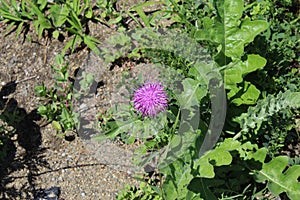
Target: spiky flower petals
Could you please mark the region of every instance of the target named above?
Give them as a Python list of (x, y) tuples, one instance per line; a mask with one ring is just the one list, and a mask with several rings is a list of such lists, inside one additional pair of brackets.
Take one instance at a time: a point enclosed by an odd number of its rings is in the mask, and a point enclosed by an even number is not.
[(168, 104), (167, 105), (168, 98), (164, 90), (164, 87), (159, 83), (154, 83), (148, 82), (141, 87), (139, 88), (135, 91), (133, 101), (134, 99), (134, 107), (137, 111), (141, 112), (143, 116), (155, 117), (156, 115), (167, 108)]

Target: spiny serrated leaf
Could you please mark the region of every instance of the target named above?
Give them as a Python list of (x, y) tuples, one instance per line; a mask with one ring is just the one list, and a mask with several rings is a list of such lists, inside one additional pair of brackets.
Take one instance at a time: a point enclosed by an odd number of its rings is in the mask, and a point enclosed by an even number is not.
[(286, 91), (284, 93), (280, 92), (276, 96), (272, 95), (268, 95), (265, 99), (258, 101), (256, 106), (250, 107), (248, 109), (247, 113), (243, 113), (238, 117), (233, 120), (239, 123), (242, 130), (240, 131), (243, 133), (247, 133), (251, 129), (253, 129), (254, 133), (258, 133), (257, 132), (260, 128), (262, 123), (268, 119), (268, 117), (269, 117), (281, 111), (291, 108), (299, 108), (300, 106), (300, 92), (296, 92)]

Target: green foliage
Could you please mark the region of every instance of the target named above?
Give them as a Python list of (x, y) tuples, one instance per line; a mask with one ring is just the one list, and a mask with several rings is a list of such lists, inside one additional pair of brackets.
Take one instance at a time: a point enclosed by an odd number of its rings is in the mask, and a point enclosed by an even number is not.
[(150, 184), (151, 181), (149, 179), (148, 183), (144, 182), (141, 182), (139, 187), (131, 187), (128, 185), (126, 185), (125, 189), (122, 190), (118, 193), (117, 198), (119, 200), (163, 200), (161, 196), (159, 196), (157, 192), (157, 188), (156, 188)]
[[(173, 20), (180, 24), (184, 24), (184, 27), (194, 39), (209, 47), (210, 47), (210, 51), (214, 56), (214, 58), (218, 65), (223, 67), (224, 71), (224, 78), (226, 90), (229, 90), (228, 96), (230, 101), (238, 106), (243, 104), (248, 105), (255, 104), (260, 95), (260, 91), (250, 82), (245, 82), (243, 79), (247, 74), (262, 68), (266, 65), (266, 59), (256, 54), (245, 55), (244, 50), (245, 46), (249, 45), (253, 41), (255, 37), (268, 28), (268, 24), (266, 21), (257, 19), (252, 20), (248, 17), (243, 17), (244, 5), (242, 0), (237, 1), (225, 0), (223, 1), (211, 2), (213, 1), (193, 2), (188, 1), (180, 5), (175, 1), (167, 1), (170, 6), (169, 8), (174, 15)], [(195, 8), (201, 7), (204, 12), (200, 12)], [(196, 25), (192, 24), (193, 21)]]
[(268, 120), (268, 116), (269, 117), (281, 111), (283, 111), (287, 109), (295, 108), (299, 108), (300, 104), (300, 93), (298, 92), (292, 92), (288, 90), (289, 91), (283, 92), (285, 93), (279, 92), (276, 96), (272, 95), (269, 95), (263, 99), (257, 102), (257, 106), (249, 107), (247, 113), (243, 113), (234, 120), (239, 123), (241, 127), (241, 130), (238, 136), (246, 134), (250, 134), (252, 133), (257, 134), (259, 129), (260, 129), (263, 122)]
[(195, 36), (196, 40), (207, 40), (218, 45), (218, 53), (214, 56), (219, 65), (224, 66), (224, 75), (225, 87), (229, 90), (228, 97), (234, 104), (238, 105), (245, 104), (247, 105), (255, 103), (259, 97), (260, 92), (254, 85), (249, 82), (244, 82), (243, 77), (249, 73), (263, 68), (266, 63), (266, 59), (258, 55), (252, 54), (247, 55), (245, 62), (243, 58), (244, 54), (244, 47), (253, 41), (258, 34), (267, 29), (268, 23), (263, 20), (251, 20), (246, 17), (242, 19), (244, 9), (242, 0), (236, 1), (224, 0), (226, 1), (220, 1), (216, 4), (217, 16), (210, 18), (206, 17), (203, 21), (203, 29), (198, 30)]
[[(201, 23), (203, 28), (197, 31), (189, 21), (185, 23), (185, 15), (181, 15), (175, 12), (177, 23), (185, 24), (184, 28), (193, 33), (195, 38), (203, 43), (210, 42), (216, 46), (217, 51), (214, 55), (215, 62), (224, 69), (225, 82), (229, 100), (237, 106), (257, 104), (257, 110), (250, 107), (248, 112), (242, 114), (240, 118), (236, 118), (242, 127), (242, 131), (235, 138), (241, 133), (253, 136), (252, 130), (257, 131), (269, 117), (288, 107), (298, 108), (298, 93), (292, 93), (286, 92), (274, 97), (269, 96), (257, 102), (262, 92), (253, 84), (249, 81), (244, 80), (246, 76), (258, 70), (263, 70), (268, 61), (256, 53), (249, 53), (243, 49), (252, 43), (259, 34), (268, 29), (269, 24), (265, 21), (260, 19), (251, 19), (243, 14), (244, 7), (241, 1), (222, 1), (216, 4), (216, 11), (217, 15), (213, 17), (207, 16)], [(162, 189), (164, 199), (216, 199), (221, 196), (227, 199), (242, 197), (249, 193), (248, 187), (257, 188), (250, 174), (256, 168), (252, 166), (248, 166), (248, 162), (253, 160), (257, 163), (263, 164), (265, 160), (267, 152), (265, 148), (261, 148), (248, 142), (243, 144), (234, 140), (226, 140), (217, 147), (198, 159), (193, 158), (193, 153), (188, 152), (178, 160), (171, 163), (161, 170), (166, 176)], [(187, 77), (181, 82), (185, 92), (178, 96), (178, 102), (184, 103), (192, 96), (197, 96), (199, 101), (207, 95), (207, 87), (200, 88), (207, 83), (202, 77), (205, 65), (201, 64), (191, 64), (185, 69), (187, 61), (182, 61), (177, 67)], [(176, 60), (176, 56), (164, 51), (159, 51), (154, 54), (157, 61), (171, 63)], [(229, 171), (232, 173), (237, 173), (243, 178), (235, 177), (227, 181), (225, 176), (219, 174), (221, 168), (223, 168), (223, 173)], [(176, 1), (170, 1), (175, 9), (184, 13), (188, 2), (179, 5)], [(174, 137), (171, 141), (171, 145), (175, 145), (181, 143)], [(249, 184), (242, 192), (241, 184)], [(236, 155), (241, 160), (235, 165)], [(229, 168), (230, 164), (238, 168), (237, 169)], [(119, 52), (113, 55), (123, 56), (123, 54)], [(187, 107), (194, 104), (187, 101)], [(154, 53), (147, 48), (146, 53)], [(289, 85), (292, 87), (297, 91), (296, 85)], [(233, 154), (235, 150), (239, 153), (237, 155)], [(249, 5), (245, 10), (251, 8)], [(193, 144), (189, 143), (191, 149)], [(168, 62), (168, 57), (172, 57), (169, 61)], [(243, 169), (248, 167), (248, 171)], [(190, 137), (189, 133), (185, 136)], [(254, 192), (251, 195), (255, 196)]]
[(185, 163), (184, 160), (179, 160), (181, 161), (174, 162), (167, 167), (167, 168), (163, 170), (162, 169), (163, 173), (167, 174), (166, 178), (163, 184), (163, 193), (164, 199), (195, 199), (196, 195), (187, 189), (188, 186), (193, 177), (189, 163)]
[[(290, 132), (297, 128), (294, 121), (300, 104), (299, 82), (299, 14), (297, 2), (289, 0), (263, 1), (224, 0), (184, 1), (173, 0), (155, 1), (148, 1), (131, 7), (127, 10), (117, 10), (117, 0), (97, 0), (93, 8), (90, 0), (52, 2), (47, 0), (29, 1), (1, 0), (0, 12), (1, 20), (9, 24), (6, 33), (15, 31), (17, 37), (32, 24), (39, 39), (47, 33), (57, 40), (67, 35), (68, 42), (63, 50), (63, 55), (69, 48), (73, 51), (83, 43), (97, 54), (105, 59), (105, 65), (121, 57), (136, 58), (146, 58), (155, 63), (160, 63), (171, 67), (182, 76), (180, 83), (182, 90), (178, 91), (175, 86), (168, 85), (169, 109), (154, 119), (141, 116), (134, 111), (132, 104), (117, 105), (106, 115), (101, 115), (102, 126), (105, 133), (93, 138), (100, 141), (106, 138), (114, 139), (118, 137), (127, 144), (133, 143), (138, 139), (142, 144), (136, 153), (140, 156), (134, 160), (138, 164), (146, 163), (150, 158), (144, 156), (153, 153), (153, 157), (159, 155), (165, 162), (157, 167), (163, 175), (160, 183), (144, 182), (138, 187), (128, 187), (118, 195), (118, 199), (251, 199), (266, 195), (269, 191), (275, 196), (285, 192), (290, 199), (298, 199), (300, 187), (298, 182), (299, 170), (299, 161), (291, 164), (286, 156), (273, 157), (279, 153)], [(93, 75), (84, 73), (79, 83), (83, 91), (74, 91), (68, 79), (68, 65), (64, 65), (62, 56), (58, 56), (56, 61), (58, 66), (52, 68), (56, 74), (54, 87), (49, 89), (43, 84), (36, 87), (36, 91), (43, 101), (43, 105), (39, 105), (38, 111), (44, 117), (59, 131), (73, 130), (76, 120), (72, 108), (71, 100), (85, 94), (94, 79)], [(214, 79), (220, 84), (222, 77), (217, 75), (222, 71), (228, 100), (231, 109), (224, 129), (225, 133), (239, 131), (232, 140), (228, 134), (223, 134), (217, 146), (203, 155), (199, 153), (211, 115), (209, 97), (213, 97), (209, 83)], [(130, 34), (122, 34), (109, 38), (109, 46), (114, 48), (99, 49), (95, 45), (101, 41), (89, 35), (88, 22), (95, 20), (109, 27), (124, 29), (130, 20), (134, 20), (139, 27), (160, 27), (165, 19), (170, 27), (182, 31), (178, 35), (171, 31), (167, 35), (159, 34), (151, 29), (134, 31)], [(1, 113), (0, 117), (5, 123), (0, 126), (0, 144), (5, 145), (4, 141), (8, 133), (7, 126), (18, 114)], [(189, 124), (191, 119), (197, 117), (197, 108), (205, 109), (200, 115), (199, 124)], [(150, 12), (145, 10), (149, 6), (161, 8)], [(234, 126), (236, 121), (240, 127), (227, 131), (228, 127)], [(158, 154), (162, 148), (168, 149), (162, 155)], [(142, 83), (137, 81), (132, 89)], [(170, 75), (168, 82), (173, 81)], [(208, 52), (213, 59), (207, 57)]]
[(46, 0), (32, 1), (26, 1), (22, 0), (19, 4), (14, 0), (10, 0), (9, 4), (6, 0), (1, 0), (0, 14), (5, 22), (9, 24), (6, 32), (12, 31), (15, 25), (17, 26), (16, 31), (16, 36), (17, 38), (24, 28), (27, 30), (31, 22), (34, 26), (39, 39), (43, 36), (46, 30), (56, 39), (62, 36), (66, 33), (74, 35), (72, 39), (70, 39), (63, 50), (63, 54), (69, 48), (74, 49), (83, 42), (91, 49), (97, 52), (96, 43), (100, 43), (99, 40), (86, 34), (86, 30), (87, 22), (93, 18), (93, 14), (90, 1), (86, 0), (82, 2), (79, 0), (72, 1), (68, 0), (61, 3), (52, 3)]
[(289, 167), (289, 158), (286, 156), (278, 156), (280, 157), (276, 157), (269, 162), (263, 164), (262, 170), (258, 171), (255, 176), (257, 181), (259, 182), (268, 181), (267, 186), (270, 191), (277, 196), (283, 192), (285, 192), (290, 199), (293, 200), (299, 199), (300, 195), (300, 184), (298, 180), (298, 178), (300, 175), (300, 165), (294, 165)]
[(300, 20), (298, 10), (299, 12), (299, 2), (295, 1), (280, 1), (282, 0), (272, 1), (267, 0), (265, 1), (249, 1), (253, 6), (248, 10), (249, 16), (253, 19), (265, 19), (269, 21), (270, 25), (268, 29), (254, 44), (253, 48), (249, 49), (252, 51), (260, 51), (263, 55), (269, 59), (269, 68), (275, 70), (282, 65), (287, 66), (292, 61), (297, 61), (299, 64), (299, 58), (300, 52), (298, 47), (300, 40), (299, 30)]
[(72, 86), (68, 79), (68, 64), (64, 65), (63, 57), (59, 54), (56, 58), (56, 64), (59, 66), (52, 66), (52, 68), (56, 74), (55, 74), (54, 78), (55, 80), (54, 87), (49, 89), (43, 84), (35, 88), (36, 92), (43, 102), (47, 103), (38, 106), (38, 111), (43, 117), (47, 118), (49, 122), (51, 122), (53, 126), (57, 131), (61, 131), (63, 132), (67, 130), (73, 130), (75, 126), (74, 117), (72, 110)]
[[(237, 167), (243, 165), (247, 168), (247, 162), (252, 161), (252, 162), (263, 163), (267, 152), (265, 148), (258, 148), (258, 146), (249, 142), (243, 144), (235, 140), (227, 139), (220, 143), (215, 149), (211, 150), (201, 157), (197, 159), (191, 160), (191, 156), (195, 155), (192, 150), (186, 153), (185, 157), (172, 163), (165, 168), (161, 170), (166, 176), (162, 189), (165, 199), (216, 199), (221, 194), (230, 193), (226, 190), (227, 184), (233, 184), (233, 182), (226, 183), (226, 179), (218, 179), (221, 167), (233, 165), (233, 161), (238, 156), (241, 160)], [(251, 181), (250, 169), (246, 175), (242, 170), (242, 174), (246, 177), (239, 182), (238, 180), (242, 177), (235, 177), (234, 181), (237, 181), (236, 185), (245, 184), (244, 180)], [(236, 172), (234, 173), (240, 173), (237, 168), (235, 168)], [(228, 167), (223, 169), (226, 170), (232, 170)], [(255, 169), (255, 167), (251, 165), (251, 169)], [(234, 154), (235, 150), (239, 155)], [(222, 173), (227, 173), (223, 171)]]

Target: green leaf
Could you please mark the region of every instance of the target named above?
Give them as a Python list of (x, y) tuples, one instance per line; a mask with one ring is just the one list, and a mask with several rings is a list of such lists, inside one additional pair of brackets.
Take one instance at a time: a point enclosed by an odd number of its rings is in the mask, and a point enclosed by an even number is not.
[(163, 190), (165, 199), (186, 199), (187, 194), (188, 196), (189, 191), (187, 187), (194, 176), (191, 173), (191, 169), (189, 165), (185, 164), (181, 161), (175, 161), (166, 168), (164, 169), (164, 173), (168, 174), (167, 175), (166, 179), (163, 184)]
[(234, 34), (230, 35), (231, 30), (227, 32), (230, 33), (227, 35), (226, 46), (225, 55), (229, 57), (239, 58), (243, 55), (244, 51), (244, 46), (249, 43), (252, 42), (257, 35), (262, 32), (268, 28), (268, 24), (266, 21), (260, 20), (250, 21), (249, 17), (242, 22), (241, 27), (240, 29), (234, 29), (236, 30)]
[(17, 26), (16, 33), (16, 38), (18, 38), (23, 28), (24, 22), (22, 22)]
[(207, 91), (202, 91), (199, 87), (199, 82), (196, 81), (196, 80), (189, 78), (187, 78), (182, 81), (183, 89), (183, 91), (179, 94), (177, 95), (177, 99), (182, 108), (189, 108), (195, 105), (198, 105), (197, 96), (200, 98), (206, 94)]
[(224, 80), (225, 78), (225, 85), (226, 89), (233, 89), (233, 87), (235, 87), (237, 83), (241, 83), (243, 80), (242, 64), (241, 61), (236, 61), (238, 62), (231, 62), (231, 63), (226, 66), (228, 66), (226, 70), (225, 71)]
[[(215, 184), (218, 183), (218, 180), (202, 178), (196, 177), (198, 178), (194, 178), (190, 183), (188, 187), (188, 189), (194, 192), (195, 193), (200, 193), (200, 196), (205, 200), (209, 199), (210, 200), (217, 200), (217, 198), (210, 189), (209, 187), (216, 186), (214, 187), (219, 186)], [(220, 183), (219, 184), (220, 186)]]
[(16, 16), (14, 16), (10, 14), (5, 14), (5, 13), (1, 15), (4, 19), (6, 19), (19, 22), (24, 21), (23, 19)]
[(11, 5), (12, 5), (15, 10), (18, 10), (18, 6), (16, 0), (10, 0)]
[(91, 7), (90, 10), (89, 8), (85, 14), (85, 17), (89, 19), (91, 19), (93, 16), (93, 12)]
[(55, 121), (52, 121), (52, 126), (58, 131), (62, 131), (62, 128), (59, 122)]
[[(262, 182), (267, 181), (267, 186), (270, 191), (275, 195), (278, 196), (282, 193), (285, 192), (290, 199), (293, 200), (298, 200), (300, 197), (300, 184), (298, 180), (298, 178), (300, 175), (300, 165), (294, 165), (288, 168), (289, 162), (289, 157), (285, 156), (278, 156), (270, 161), (270, 162), (263, 164), (262, 170), (257, 172), (255, 177), (258, 182)], [(286, 167), (288, 167), (286, 171)]]
[(227, 139), (217, 147), (214, 149), (209, 151), (199, 159), (195, 160), (193, 169), (194, 168), (195, 170), (199, 169), (199, 171), (200, 177), (209, 178), (213, 178), (215, 175), (214, 170), (214, 166), (216, 166), (229, 165), (232, 161), (232, 157), (230, 153), (228, 152), (237, 149), (241, 144), (237, 141), (231, 139)]
[(196, 31), (195, 36), (197, 40), (208, 40), (222, 45), (222, 51), (225, 56), (232, 58), (231, 60), (240, 59), (244, 53), (244, 47), (248, 44), (253, 41), (256, 36), (268, 28), (269, 24), (265, 21), (261, 20), (257, 20), (251, 21), (249, 18), (241, 19), (243, 14), (244, 2), (243, 0), (221, 0), (217, 1), (216, 5), (218, 16), (211, 18), (203, 18), (204, 29), (198, 30)]
[[(242, 95), (240, 97), (236, 98), (233, 99), (232, 102), (233, 103), (238, 106), (243, 105), (241, 104), (248, 105), (252, 105), (256, 103), (260, 95), (260, 91), (252, 84), (249, 82), (246, 81), (245, 80), (243, 89), (242, 89), (238, 91), (240, 92), (242, 90)], [(227, 96), (230, 98), (232, 94), (231, 94)]]
[(34, 2), (30, 1), (28, 1), (28, 5), (29, 3), (30, 7), (28, 7), (33, 13), (39, 17), (43, 17), (43, 13), (41, 11)]
[(225, 81), (225, 88), (230, 90), (228, 94), (228, 99), (232, 99), (236, 94), (241, 93), (240, 96), (236, 97), (233, 101), (236, 105), (246, 104), (247, 105), (255, 104), (260, 94), (260, 91), (253, 85), (249, 82), (244, 82), (243, 86), (242, 87), (237, 85), (239, 83), (243, 82), (243, 77), (249, 73), (255, 71), (264, 67), (266, 63), (266, 59), (258, 55), (251, 54), (247, 56), (247, 60), (243, 62), (240, 60), (236, 60), (228, 64), (226, 70), (225, 68), (225, 73), (224, 77)]
[(259, 21), (261, 20), (251, 21), (247, 18), (241, 22), (241, 18), (243, 13), (244, 1), (242, 0), (225, 0), (223, 1), (219, 1), (217, 8), (219, 14), (223, 19), (224, 27), (225, 43), (224, 50), (226, 56), (234, 58), (239, 58), (243, 55), (244, 51), (244, 46), (249, 43), (253, 41), (256, 35), (263, 31), (267, 29), (268, 25), (267, 21)]
[(37, 4), (41, 5), (39, 7), (40, 10), (45, 10), (43, 9), (47, 6), (48, 0), (38, 0), (37, 3)]
[(150, 6), (158, 4), (162, 4), (161, 3), (160, 1), (156, 2), (158, 1), (147, 1), (147, 2), (137, 5), (136, 5), (130, 9), (129, 13), (132, 18), (138, 23), (140, 22), (134, 17), (135, 16), (131, 14), (130, 11), (133, 10), (138, 13), (139, 16), (146, 26), (147, 27), (151, 27), (150, 22), (150, 17), (147, 16), (143, 10), (144, 7)]
[(133, 128), (139, 127), (141, 127), (143, 123), (143, 122), (137, 119), (133, 119), (135, 120), (128, 121), (123, 124), (118, 123), (114, 128), (115, 129), (110, 129), (109, 131), (104, 134), (100, 134), (96, 136), (95, 135), (92, 139), (98, 142), (100, 142), (106, 139), (112, 139), (116, 137), (118, 135), (123, 133), (127, 133), (129, 130), (133, 130), (137, 131), (137, 130)]
[(59, 34), (60, 34), (58, 30), (55, 30), (52, 34), (53, 38), (58, 39), (59, 38)]
[(47, 90), (47, 89), (44, 85), (43, 83), (42, 85), (38, 86), (35, 87), (35, 91), (38, 95), (38, 96), (42, 97), (46, 96), (48, 91)]
[(259, 69), (261, 69), (266, 65), (267, 61), (266, 59), (258, 55), (253, 54), (249, 54), (248, 56), (247, 54), (247, 58), (246, 62), (242, 63), (244, 64), (243, 69), (243, 75), (245, 75), (251, 72), (253, 72)]
[(288, 90), (283, 93), (281, 92), (275, 96), (273, 95), (269, 95), (264, 99), (258, 101), (256, 106), (250, 107), (248, 108), (247, 112), (242, 114), (238, 117), (234, 119), (234, 121), (239, 123), (241, 128), (241, 133), (249, 133), (251, 128), (255, 133), (257, 133), (261, 126), (263, 122), (268, 120), (268, 116), (269, 117), (284, 110), (291, 108), (299, 108), (300, 106), (300, 92), (292, 92)]
[[(62, 54), (65, 54), (66, 50), (70, 48), (71, 48), (72, 53), (73, 52), (76, 46), (76, 44), (81, 44), (82, 40), (80, 36), (79, 35), (75, 35), (70, 41), (68, 41), (64, 48), (63, 47)], [(72, 29), (67, 29), (70, 30)]]
[(49, 109), (45, 106), (41, 105), (39, 105), (38, 110), (37, 110), (39, 114), (43, 115), (42, 116), (47, 118), (48, 110)]
[(226, 86), (224, 86), (228, 89), (230, 89), (231, 85), (235, 85), (243, 81), (243, 76), (247, 75), (248, 73), (253, 72), (264, 67), (266, 63), (266, 59), (258, 55), (253, 54), (249, 54), (246, 61), (242, 62), (241, 60), (237, 60), (228, 64), (226, 69), (225, 70), (225, 75), (224, 77)]
[(100, 55), (100, 52), (97, 46), (96, 47), (96, 43), (100, 43), (100, 41), (93, 37), (85, 35), (83, 38), (84, 43), (93, 51), (98, 55)]
[(50, 16), (55, 27), (61, 27), (66, 21), (69, 14), (69, 10), (67, 6), (63, 5), (55, 4), (56, 5), (52, 5), (49, 10), (50, 14)]
[(68, 23), (69, 22), (73, 29), (74, 28), (77, 29), (75, 30), (79, 32), (83, 31), (83, 28), (81, 23), (78, 17), (74, 11), (72, 10), (70, 10), (70, 14), (69, 17), (71, 18), (67, 18)]
[(120, 15), (116, 18), (110, 19), (108, 22), (108, 24), (115, 24), (119, 23), (122, 19), (122, 16)]

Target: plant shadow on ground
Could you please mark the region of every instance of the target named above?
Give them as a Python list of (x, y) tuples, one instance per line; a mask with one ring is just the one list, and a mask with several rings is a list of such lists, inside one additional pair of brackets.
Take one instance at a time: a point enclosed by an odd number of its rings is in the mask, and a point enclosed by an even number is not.
[[(15, 92), (17, 83), (13, 82), (10, 82), (3, 86), (0, 92), (0, 109), (1, 111), (0, 118), (6, 126), (10, 127), (14, 130), (14, 134), (6, 134), (3, 130), (0, 134), (3, 144), (0, 148), (0, 178), (1, 182), (0, 187), (0, 198), (2, 195), (2, 199), (31, 198), (29, 193), (36, 195), (38, 192), (35, 185), (35, 176), (38, 172), (38, 166), (43, 166), (47, 168), (48, 164), (43, 155), (45, 148), (40, 147), (42, 140), (40, 129), (39, 125), (35, 121), (42, 119), (35, 109), (29, 113), (23, 108), (20, 108), (16, 99), (12, 98), (4, 98), (7, 96)], [(26, 183), (19, 188), (12, 184), (17, 177), (12, 178), (8, 176), (18, 170), (27, 170)], [(23, 151), (18, 152), (20, 148)], [(18, 178), (24, 178), (23, 176)], [(25, 197), (23, 196), (25, 192)]]

